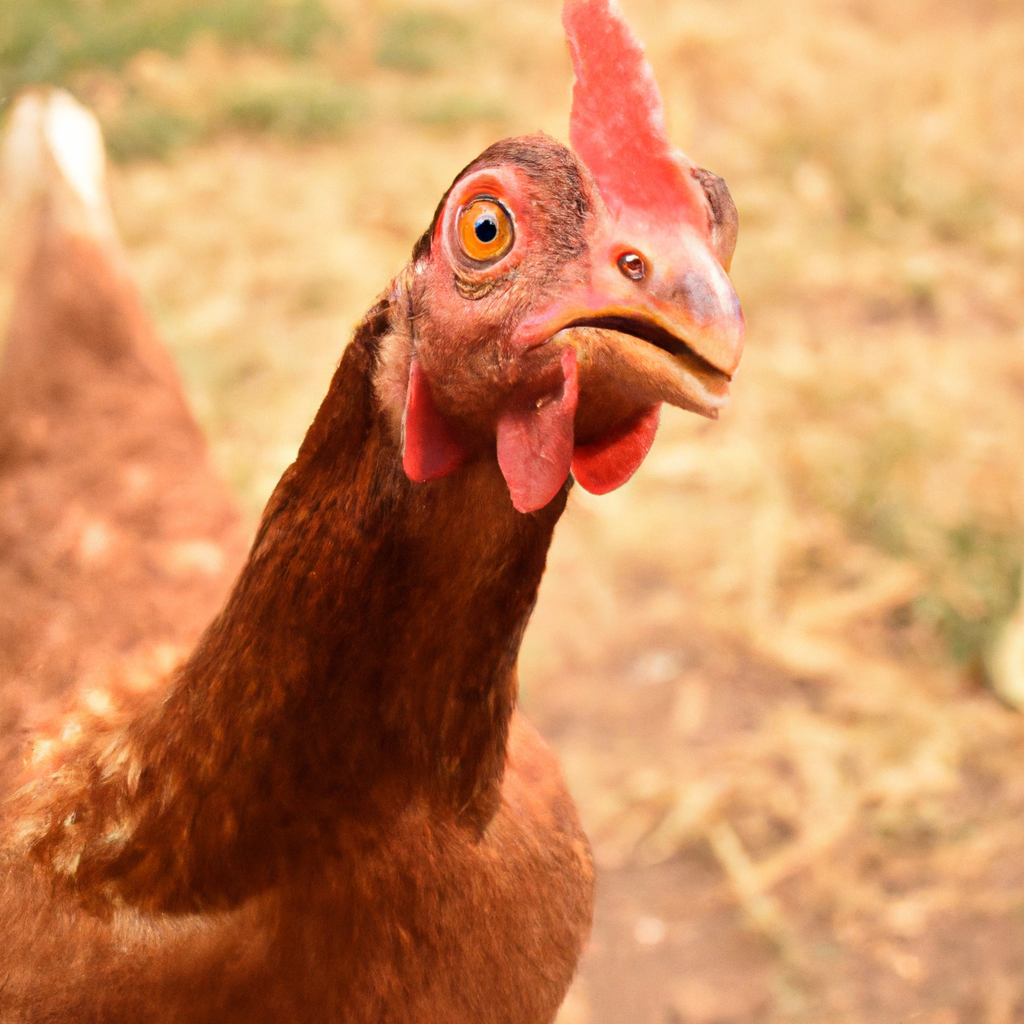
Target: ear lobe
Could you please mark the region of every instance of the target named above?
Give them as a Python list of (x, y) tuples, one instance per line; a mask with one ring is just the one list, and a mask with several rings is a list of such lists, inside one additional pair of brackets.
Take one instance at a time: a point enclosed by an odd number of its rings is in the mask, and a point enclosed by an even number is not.
[(414, 356), (411, 362), (409, 382), (402, 424), (403, 444), (403, 469), (410, 480), (421, 483), (439, 479), (461, 466), (468, 459), (468, 453), (452, 434), (447, 424), (436, 407), (426, 377), (418, 360)]
[(566, 347), (561, 356), (563, 383), (559, 393), (538, 407), (507, 413), (499, 421), (497, 427), (497, 454), (499, 465), (508, 485), (514, 508), (523, 513), (535, 511), (547, 505), (564, 485), (572, 465), (574, 440), (574, 421), (578, 399), (578, 378), (576, 352)]

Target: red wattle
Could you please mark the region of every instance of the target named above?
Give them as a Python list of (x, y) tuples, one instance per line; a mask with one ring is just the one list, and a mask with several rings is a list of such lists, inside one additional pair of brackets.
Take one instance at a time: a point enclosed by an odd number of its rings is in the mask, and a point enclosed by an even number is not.
[(435, 405), (426, 377), (418, 361), (412, 358), (405, 409), (403, 415), (403, 468), (409, 479), (415, 482), (427, 482), (443, 477), (457, 468), (468, 458), (468, 453), (454, 437)]
[(647, 455), (653, 443), (659, 424), (661, 403), (643, 412), (638, 418), (591, 444), (576, 447), (572, 462), (572, 469), (576, 479), (588, 492), (599, 495), (607, 493), (619, 487), (631, 478)]
[(538, 407), (507, 413), (499, 420), (497, 427), (497, 457), (515, 508), (524, 513), (535, 511), (547, 505), (564, 485), (572, 465), (574, 438), (574, 420), (578, 398), (578, 377), (575, 350), (568, 348), (562, 352), (561, 363), (564, 381), (558, 394)]

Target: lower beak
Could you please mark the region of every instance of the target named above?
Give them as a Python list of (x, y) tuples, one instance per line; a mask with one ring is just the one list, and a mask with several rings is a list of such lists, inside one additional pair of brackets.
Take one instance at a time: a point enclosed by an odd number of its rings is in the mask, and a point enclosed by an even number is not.
[(575, 349), (579, 366), (580, 400), (576, 426), (578, 440), (584, 444), (641, 410), (663, 402), (714, 419), (728, 405), (731, 376), (717, 369), (686, 348), (671, 352), (633, 333), (597, 323), (567, 327), (551, 340), (556, 347), (570, 346)]

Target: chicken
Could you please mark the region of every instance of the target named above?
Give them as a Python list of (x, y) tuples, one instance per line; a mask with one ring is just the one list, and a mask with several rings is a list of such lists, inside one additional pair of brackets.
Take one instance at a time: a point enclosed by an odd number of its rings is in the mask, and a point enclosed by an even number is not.
[(4, 196), (16, 222), (10, 233), (21, 245), (11, 256), (20, 283), (0, 377), (0, 591), (6, 599), (0, 604), (0, 793), (4, 792), (31, 717), (37, 720), (75, 685), (95, 699), (115, 676), (134, 689), (159, 677), (169, 661), (187, 654), (224, 599), (244, 558), (247, 535), (231, 496), (211, 468), (205, 443), (184, 402), (174, 368), (155, 337), (125, 272), (103, 186), (102, 141), (94, 121), (65, 93), (28, 95), (15, 107), (6, 141)]
[(0, 833), (0, 1021), (497, 1022), (532, 1024), (553, 1020), (590, 929), (593, 879), (589, 848), (553, 755), (516, 710), (516, 656), (572, 478), (599, 494), (626, 482), (649, 450), (664, 400), (713, 417), (725, 403), (744, 340), (742, 318), (727, 272), (735, 239), (735, 212), (724, 185), (669, 146), (651, 68), (612, 0), (566, 0), (564, 14), (576, 75), (569, 149), (542, 135), (499, 141), (459, 174), (406, 266), (357, 328), (301, 449), (269, 501), (247, 560), (222, 608), (165, 688), (140, 695), (125, 722), (85, 717), (36, 749), (8, 800)]

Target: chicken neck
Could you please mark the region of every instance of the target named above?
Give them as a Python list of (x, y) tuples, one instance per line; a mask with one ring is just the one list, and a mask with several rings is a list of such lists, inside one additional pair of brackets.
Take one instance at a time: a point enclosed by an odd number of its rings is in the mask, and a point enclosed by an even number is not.
[(380, 340), (389, 330), (389, 309), (382, 303), (359, 327), (294, 463), (284, 475), (267, 506), (250, 555), (230, 597), (163, 700), (131, 723), (99, 753), (82, 752), (46, 811), (49, 826), (35, 841), (36, 853), (83, 892), (103, 892), (103, 899), (169, 909), (233, 903), (274, 882), (295, 859), (328, 845), (372, 842), (412, 805), (429, 807), (431, 818), (480, 833), (498, 808), (509, 724), (516, 697), (516, 660), (523, 632), (534, 604), (553, 530), (566, 501), (564, 490), (545, 510), (526, 516), (514, 511), (495, 459), (482, 458), (430, 486), (410, 483), (401, 469), (400, 440), (377, 398), (372, 381)]

